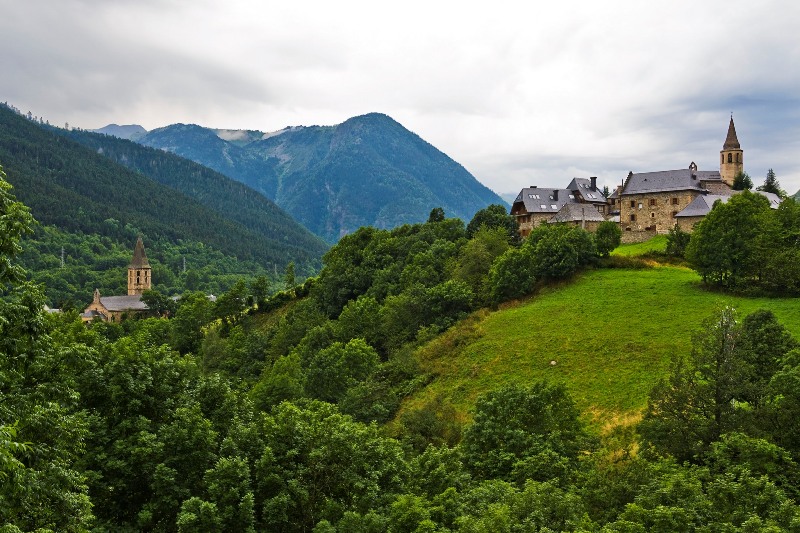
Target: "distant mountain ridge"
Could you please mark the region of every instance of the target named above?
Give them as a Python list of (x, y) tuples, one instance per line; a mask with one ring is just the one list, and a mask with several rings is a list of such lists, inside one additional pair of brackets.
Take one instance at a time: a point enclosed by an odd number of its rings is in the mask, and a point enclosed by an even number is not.
[(475, 212), (493, 203), (505, 203), (500, 197), (479, 182), (462, 166), (387, 115), (373, 113), (352, 118), (335, 126), (290, 127), (276, 132), (212, 129), (196, 125), (176, 124), (156, 129), (137, 139), (139, 143), (171, 152), (211, 168), (251, 187), (274, 201), (314, 233), (331, 243), (365, 225), (385, 228), (425, 221), (433, 208), (442, 207), (446, 214), (469, 221)]
[[(14, 188), (14, 194), (29, 207), (40, 222), (74, 233), (99, 234), (125, 242), (129, 241), (131, 229), (143, 233), (146, 239), (162, 238), (176, 243), (182, 240), (198, 242), (229, 256), (256, 262), (271, 269), (281, 269), (291, 261), (295, 262), (299, 271), (311, 275), (320, 267), (320, 258), (328, 246), (263, 196), (224, 176), (189, 161), (123, 140), (87, 132), (61, 130), (38, 124), (0, 105), (0, 162)], [(115, 162), (115, 156), (129, 167)]]
[(124, 125), (110, 124), (102, 128), (90, 131), (94, 133), (98, 133), (113, 136), (122, 139), (131, 140), (135, 140), (147, 134), (147, 130), (143, 127), (139, 125)]

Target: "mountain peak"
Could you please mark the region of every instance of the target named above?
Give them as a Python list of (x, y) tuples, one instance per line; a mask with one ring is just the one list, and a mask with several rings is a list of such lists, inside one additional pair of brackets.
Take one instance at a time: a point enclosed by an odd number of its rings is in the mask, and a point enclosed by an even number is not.
[(372, 112), (351, 118), (337, 125), (299, 127), (261, 134), (258, 142), (251, 142), (257, 134), (235, 130), (207, 130), (201, 135), (175, 127), (168, 136), (157, 130), (142, 138), (140, 143), (156, 148), (168, 150), (212, 168), (248, 185), (273, 200), (314, 233), (331, 243), (363, 226), (390, 228), (409, 223), (424, 222), (433, 208), (442, 207), (448, 215), (468, 221), (479, 210), (491, 204), (503, 203), (502, 199), (480, 183), (461, 165), (386, 114)]
[(147, 134), (149, 132), (140, 125), (135, 124), (129, 125), (120, 125), (112, 123), (102, 128), (91, 130), (90, 131), (94, 133), (98, 133), (108, 135), (127, 140), (135, 140)]

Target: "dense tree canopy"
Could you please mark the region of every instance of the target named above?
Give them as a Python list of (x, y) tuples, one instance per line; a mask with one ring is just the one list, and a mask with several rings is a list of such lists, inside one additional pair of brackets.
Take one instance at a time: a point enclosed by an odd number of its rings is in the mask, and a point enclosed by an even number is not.
[(759, 288), (766, 291), (793, 294), (800, 294), (800, 242), (797, 238), (800, 228), (800, 212), (797, 203), (791, 199), (785, 199), (777, 209), (771, 209), (768, 201), (764, 196), (746, 191), (731, 197), (726, 203), (717, 202), (709, 214), (696, 226), (686, 250), (686, 258), (701, 275), (705, 282), (735, 290)]
[[(18, 262), (20, 241), (33, 221), (0, 178), (0, 227), (7, 229), (0, 246), (0, 398), (0, 519), (4, 531), (260, 531), (303, 532), (791, 531), (800, 523), (800, 466), (800, 347), (772, 313), (761, 309), (741, 319), (727, 307), (702, 323), (689, 353), (678, 353), (667, 378), (653, 389), (637, 436), (629, 425), (603, 433), (585, 423), (565, 385), (545, 382), (501, 386), (478, 397), (467, 419), (442, 395), (403, 402), (436, 377), (424, 372), (414, 350), (478, 308), (487, 294), (493, 303), (534, 293), (536, 283), (565, 278), (596, 260), (595, 240), (580, 228), (546, 225), (517, 248), (501, 229), (484, 226), (469, 239), (461, 221), (434, 216), (428, 223), (391, 230), (361, 229), (331, 249), (319, 277), (270, 295), (268, 279), (235, 282), (214, 302), (203, 292), (185, 292), (167, 316), (85, 326), (74, 313), (44, 314), (42, 292), (26, 281)], [(747, 215), (772, 217), (762, 226), (776, 243), (796, 243), (799, 212), (794, 202), (766, 212), (758, 201), (746, 197), (732, 204)], [(446, 344), (464, 342), (451, 330), (438, 347), (442, 361), (450, 357)], [(154, 305), (170, 305), (157, 293), (152, 294)]]

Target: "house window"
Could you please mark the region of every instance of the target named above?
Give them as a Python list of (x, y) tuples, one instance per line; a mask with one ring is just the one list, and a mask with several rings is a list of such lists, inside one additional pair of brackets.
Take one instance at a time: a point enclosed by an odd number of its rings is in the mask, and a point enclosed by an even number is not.
[(672, 205), (678, 205), (679, 201), (680, 200), (676, 197), (673, 197), (671, 200)]
[(642, 209), (643, 205), (643, 203), (641, 202), (638, 203), (638, 208), (641, 209)]
[(547, 208), (546, 204), (540, 204), (540, 208), (542, 209), (546, 209)]
[(634, 200), (631, 200), (630, 202), (630, 206), (631, 208), (635, 208), (635, 204), (636, 205)]
[(651, 212), (650, 214), (651, 218), (655, 218), (655, 212)]
[(636, 221), (636, 216), (635, 214), (631, 214), (630, 217), (630, 221), (632, 222)]
[(651, 198), (650, 200), (649, 198), (649, 206), (656, 206), (656, 200), (655, 198)]
[(678, 211), (673, 211), (672, 214), (672, 218), (676, 218), (678, 213)]
[(559, 207), (555, 204), (551, 204), (551, 208), (553, 209), (557, 209)]

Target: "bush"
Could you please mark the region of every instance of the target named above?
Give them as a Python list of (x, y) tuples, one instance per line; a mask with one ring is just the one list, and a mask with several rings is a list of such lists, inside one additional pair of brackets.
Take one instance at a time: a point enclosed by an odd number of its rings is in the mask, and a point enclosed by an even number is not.
[(534, 273), (530, 247), (522, 248), (511, 248), (495, 260), (489, 272), (488, 279), (491, 301), (495, 304), (521, 297), (532, 292), (536, 279)]
[(622, 233), (618, 223), (608, 220), (600, 223), (594, 235), (598, 254), (603, 257), (608, 256), (614, 249), (620, 245)]
[(677, 223), (669, 230), (667, 238), (666, 253), (669, 255), (679, 257), (684, 257), (685, 250), (690, 241), (691, 235), (688, 233), (681, 230)]
[(563, 279), (573, 274), (578, 268), (594, 261), (597, 256), (597, 250), (594, 242), (590, 234), (581, 228), (559, 225), (540, 225), (531, 232), (523, 247), (529, 247), (532, 256), (533, 272), (537, 279)]

